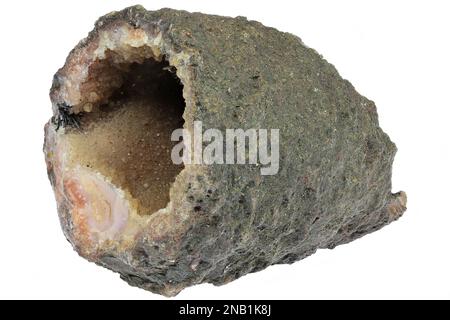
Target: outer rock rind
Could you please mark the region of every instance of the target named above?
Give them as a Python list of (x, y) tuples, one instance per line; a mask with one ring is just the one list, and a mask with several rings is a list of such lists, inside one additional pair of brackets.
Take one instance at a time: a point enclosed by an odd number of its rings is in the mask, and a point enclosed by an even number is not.
[[(378, 229), (399, 217), (405, 209), (406, 197), (404, 193), (391, 194), (391, 169), (396, 147), (379, 127), (374, 103), (358, 94), (349, 82), (341, 78), (335, 69), (313, 50), (305, 46), (297, 37), (240, 17), (235, 19), (167, 9), (151, 12), (137, 6), (107, 15), (98, 21), (93, 32), (72, 51), (67, 63), (55, 76), (51, 94), (53, 105), (64, 102), (63, 92), (71, 58), (94, 41), (99, 32), (122, 21), (153, 36), (160, 32), (171, 52), (189, 52), (190, 60), (186, 67), (191, 83), (184, 83), (186, 90), (190, 90), (184, 117), (188, 127), (194, 120), (202, 120), (204, 128), (280, 128), (280, 172), (275, 176), (261, 176), (259, 168), (252, 166), (222, 166), (188, 167), (182, 172), (171, 190), (171, 205), (167, 213), (151, 215), (147, 224), (136, 237), (132, 247), (125, 250), (99, 250), (94, 254), (86, 254), (74, 238), (74, 228), (70, 216), (71, 205), (63, 198), (59, 203), (58, 209), (65, 234), (81, 255), (120, 274), (128, 283), (164, 295), (174, 295), (187, 286), (204, 282), (222, 284), (277, 263), (291, 263), (312, 254), (319, 248), (331, 248)], [(55, 131), (48, 124), (45, 150), (51, 183), (55, 184), (54, 160), (48, 156)]]

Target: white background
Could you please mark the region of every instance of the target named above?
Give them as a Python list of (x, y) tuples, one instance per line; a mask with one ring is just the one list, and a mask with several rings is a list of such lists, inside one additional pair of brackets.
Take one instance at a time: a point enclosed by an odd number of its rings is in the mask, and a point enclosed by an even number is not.
[[(231, 16), (241, 15), (299, 36), (309, 46), (314, 48), (336, 67), (344, 78), (349, 79), (360, 93), (376, 102), (381, 126), (398, 146), (393, 175), (393, 191), (405, 190), (408, 195), (408, 210), (402, 219), (373, 234), (333, 250), (323, 250), (304, 260), (291, 265), (277, 265), (220, 287), (205, 284), (186, 289), (175, 298), (186, 299), (233, 299), (394, 298), (450, 298), (450, 211), (448, 206), (450, 114), (450, 8), (447, 1), (241, 1), (152, 1), (140, 1), (148, 9), (167, 7)], [(1, 48), (0, 53), (1, 108), (0, 121), (1, 153), (0, 180), (1, 204), (0, 237), (0, 298), (94, 298), (159, 299), (163, 297), (127, 285), (117, 275), (82, 259), (73, 251), (60, 230), (53, 193), (47, 178), (42, 149), (44, 124), (52, 114), (48, 94), (53, 74), (62, 66), (68, 53), (92, 28), (97, 17), (133, 4), (137, 1), (79, 1), (2, 1), (0, 5)]]

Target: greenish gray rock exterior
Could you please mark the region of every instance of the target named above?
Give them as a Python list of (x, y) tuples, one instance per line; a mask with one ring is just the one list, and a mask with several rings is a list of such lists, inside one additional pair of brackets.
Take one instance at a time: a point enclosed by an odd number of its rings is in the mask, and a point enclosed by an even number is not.
[[(203, 121), (203, 128), (271, 128), (280, 130), (280, 169), (276, 176), (261, 176), (259, 167), (252, 165), (212, 165), (184, 169), (171, 191), (173, 210), (165, 216), (156, 216), (136, 237), (134, 247), (126, 252), (101, 252), (89, 259), (120, 274), (129, 284), (164, 295), (175, 295), (185, 287), (205, 282), (221, 285), (251, 272), (259, 271), (273, 264), (292, 263), (308, 256), (322, 248), (332, 248), (372, 232), (397, 219), (405, 211), (406, 197), (404, 193), (391, 194), (391, 172), (396, 146), (380, 128), (374, 102), (360, 95), (348, 81), (341, 78), (335, 68), (314, 50), (305, 46), (299, 38), (242, 17), (232, 18), (166, 9), (151, 12), (136, 6), (100, 18), (93, 32), (75, 48), (75, 52), (90, 42), (99, 31), (106, 29), (118, 21), (124, 21), (151, 34), (161, 33), (166, 47), (161, 50), (166, 55), (187, 51), (191, 56), (185, 67), (190, 75), (186, 97), (185, 126), (189, 127), (196, 120)], [(70, 204), (59, 204), (59, 212), (65, 235), (71, 240)], [(62, 103), (58, 92), (65, 82), (57, 75), (52, 90), (52, 104)], [(55, 174), (49, 164), (50, 178)], [(47, 138), (45, 151), (51, 142)]]

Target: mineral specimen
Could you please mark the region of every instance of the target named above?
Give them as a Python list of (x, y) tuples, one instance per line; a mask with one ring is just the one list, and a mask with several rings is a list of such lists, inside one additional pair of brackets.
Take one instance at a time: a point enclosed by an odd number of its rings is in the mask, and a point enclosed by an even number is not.
[[(61, 225), (65, 235), (79, 254), (89, 260), (119, 273), (127, 283), (170, 297), (188, 286), (206, 282), (220, 285), (273, 264), (290, 263), (301, 259), (321, 248), (332, 248), (376, 230), (398, 218), (405, 210), (406, 196), (403, 192), (391, 194), (391, 169), (396, 147), (379, 127), (375, 103), (359, 95), (349, 82), (341, 78), (335, 68), (297, 37), (240, 17), (230, 18), (166, 9), (151, 12), (137, 6), (99, 18), (92, 32), (76, 46), (54, 78), (51, 94), (54, 115), (45, 127), (45, 155), (49, 177), (55, 193)], [(194, 121), (201, 121), (204, 128), (279, 128), (279, 172), (275, 175), (261, 175), (259, 167), (251, 164), (230, 165), (174, 164), (170, 155), (174, 142), (169, 138), (174, 129), (182, 127), (191, 133)]]

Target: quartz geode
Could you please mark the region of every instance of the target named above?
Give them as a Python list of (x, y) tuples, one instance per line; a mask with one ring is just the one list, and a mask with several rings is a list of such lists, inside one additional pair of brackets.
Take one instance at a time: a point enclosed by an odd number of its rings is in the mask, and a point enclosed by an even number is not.
[[(352, 85), (340, 77), (336, 69), (294, 35), (277, 31), (241, 17), (231, 18), (165, 9), (151, 12), (137, 6), (99, 18), (92, 32), (76, 46), (54, 78), (51, 94), (54, 115), (45, 128), (45, 152), (48, 174), (56, 196), (61, 224), (65, 235), (79, 254), (89, 260), (119, 273), (129, 284), (170, 296), (191, 285), (207, 282), (219, 285), (273, 264), (290, 263), (301, 259), (321, 248), (332, 248), (376, 230), (398, 218), (406, 208), (406, 196), (403, 192), (391, 194), (391, 169), (396, 147), (379, 127), (375, 104), (356, 92)], [(181, 126), (192, 132), (193, 121), (202, 121), (204, 128), (276, 128), (280, 130), (280, 167), (277, 175), (263, 176), (255, 165), (174, 165), (170, 157), (170, 133)]]

